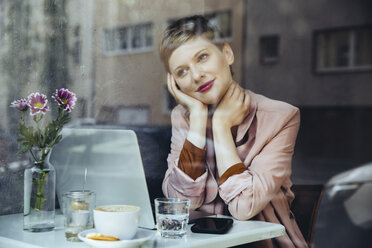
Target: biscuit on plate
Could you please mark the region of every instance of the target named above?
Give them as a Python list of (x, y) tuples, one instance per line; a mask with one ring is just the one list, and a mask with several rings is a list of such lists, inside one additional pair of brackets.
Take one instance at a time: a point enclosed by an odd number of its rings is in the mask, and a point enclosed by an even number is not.
[(109, 241), (119, 241), (120, 239), (116, 237), (112, 236), (105, 235), (98, 233), (90, 233), (86, 235), (86, 238), (94, 240)]

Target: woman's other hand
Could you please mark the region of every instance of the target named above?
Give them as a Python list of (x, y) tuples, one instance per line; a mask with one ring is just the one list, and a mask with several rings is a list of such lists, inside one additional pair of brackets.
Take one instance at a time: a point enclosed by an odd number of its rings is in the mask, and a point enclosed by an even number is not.
[(217, 125), (222, 126), (226, 128), (230, 128), (237, 125), (241, 124), (245, 117), (249, 114), (250, 98), (249, 94), (241, 87), (237, 83), (233, 82), (222, 99), (219, 103), (213, 115), (213, 126)]

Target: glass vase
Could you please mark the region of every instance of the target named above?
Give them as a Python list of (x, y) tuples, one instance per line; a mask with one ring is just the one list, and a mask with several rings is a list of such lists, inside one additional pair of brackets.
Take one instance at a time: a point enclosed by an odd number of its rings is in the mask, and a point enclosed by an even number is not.
[(27, 168), (24, 173), (24, 210), (23, 229), (32, 232), (41, 232), (54, 230), (55, 224), (55, 191), (56, 179), (55, 170), (49, 160), (50, 149), (43, 149), (41, 150), (31, 150), (32, 158), (30, 162), (34, 164), (31, 168)]

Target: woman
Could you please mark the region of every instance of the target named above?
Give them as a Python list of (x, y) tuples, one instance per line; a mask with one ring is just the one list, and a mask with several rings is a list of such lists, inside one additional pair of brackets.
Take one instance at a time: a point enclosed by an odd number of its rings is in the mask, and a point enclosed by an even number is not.
[(167, 28), (163, 35), (159, 48), (160, 56), (168, 74), (168, 89), (179, 104), (173, 109), (171, 117), (172, 127), (171, 151), (168, 157), (168, 168), (163, 183), (163, 192), (166, 197), (185, 197), (191, 199), (191, 208), (217, 214), (229, 214), (240, 220), (253, 219), (284, 224), (287, 235), (254, 244), (259, 247), (308, 247), (290, 211), (290, 204), (294, 197), (290, 189), (291, 161), (300, 121), (299, 110), (291, 105), (278, 101), (272, 100), (242, 88), (233, 79), (230, 67), (234, 61), (233, 51), (227, 43), (214, 43), (215, 29), (203, 16), (193, 16), (178, 20)]

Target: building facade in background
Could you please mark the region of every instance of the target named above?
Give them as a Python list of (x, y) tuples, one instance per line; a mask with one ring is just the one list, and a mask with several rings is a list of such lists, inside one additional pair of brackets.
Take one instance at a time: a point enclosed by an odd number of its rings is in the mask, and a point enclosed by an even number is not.
[(154, 2), (150, 0), (133, 1), (117, 0), (109, 1), (97, 0), (95, 19), (96, 26), (95, 39), (95, 77), (94, 118), (100, 123), (142, 125), (148, 124), (157, 125), (170, 124), (170, 111), (174, 103), (166, 88), (166, 73), (161, 63), (157, 49), (161, 33), (170, 22), (182, 17), (198, 14), (204, 15), (217, 25), (225, 34), (225, 40), (229, 42), (237, 53), (235, 55), (235, 63), (233, 67), (236, 81), (241, 83), (242, 67), (243, 29), (244, 4), (242, 0), (225, 1), (221, 0), (191, 0), (187, 1), (179, 0), (163, 0)]
[(287, 101), (299, 106), (309, 107), (352, 106), (372, 106), (372, 5), (371, 1), (359, 0), (355, 1), (341, 0), (327, 0), (301, 1), (283, 0), (279, 1), (271, 0), (256, 1), (252, 0), (246, 0), (246, 34), (244, 56), (244, 79), (246, 87), (276, 99)]

